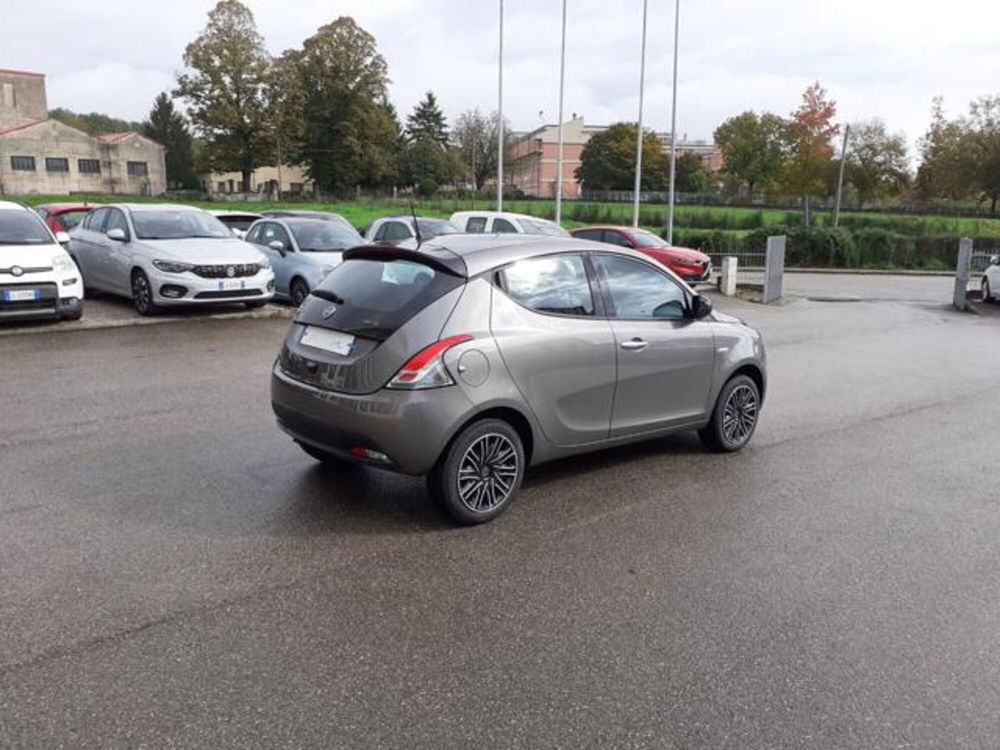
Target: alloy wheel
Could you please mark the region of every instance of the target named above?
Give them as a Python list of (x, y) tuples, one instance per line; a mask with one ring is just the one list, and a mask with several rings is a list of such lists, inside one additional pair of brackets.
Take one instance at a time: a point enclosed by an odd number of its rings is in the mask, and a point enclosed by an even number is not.
[(757, 418), (758, 408), (757, 397), (752, 388), (742, 383), (732, 390), (727, 399), (724, 406), (722, 427), (725, 438), (733, 445), (737, 445), (747, 440), (753, 430)]
[(292, 283), (290, 296), (293, 305), (297, 307), (300, 306), (309, 295), (309, 288), (302, 282), (298, 280)]
[(141, 314), (145, 314), (151, 307), (151, 291), (147, 280), (144, 274), (140, 273), (136, 273), (133, 277), (132, 282), (133, 299), (136, 308)]
[(475, 440), (468, 448), (460, 461), (457, 480), (459, 499), (466, 508), (477, 513), (488, 512), (503, 504), (512, 493), (518, 474), (518, 453), (511, 441), (504, 434), (488, 433)]

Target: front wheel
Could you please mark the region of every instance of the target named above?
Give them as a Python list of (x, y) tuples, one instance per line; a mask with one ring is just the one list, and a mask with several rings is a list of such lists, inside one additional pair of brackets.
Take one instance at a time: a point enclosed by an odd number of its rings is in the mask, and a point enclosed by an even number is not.
[(524, 472), (525, 456), (522, 442), (516, 430), (507, 422), (496, 419), (488, 419), (471, 424), (453, 440), (428, 478), (428, 490), (453, 520), (462, 525), (472, 525), (490, 521), (505, 511), (520, 487)]
[(292, 305), (296, 307), (300, 306), (308, 296), (310, 292), (308, 285), (302, 280), (297, 278), (292, 281), (290, 288), (290, 297)]
[(732, 452), (742, 449), (749, 441), (755, 429), (758, 420), (760, 405), (760, 396), (759, 389), (755, 381), (746, 375), (739, 375), (729, 380), (720, 392), (709, 424), (698, 433), (702, 440), (711, 449), (722, 452)]
[(153, 291), (147, 276), (142, 270), (136, 270), (132, 276), (132, 295), (134, 307), (139, 314), (143, 316), (151, 316), (156, 315), (159, 311), (159, 307), (153, 302)]
[(988, 302), (991, 300), (991, 291), (989, 281), (984, 275), (982, 282), (981, 289), (981, 295), (983, 301)]

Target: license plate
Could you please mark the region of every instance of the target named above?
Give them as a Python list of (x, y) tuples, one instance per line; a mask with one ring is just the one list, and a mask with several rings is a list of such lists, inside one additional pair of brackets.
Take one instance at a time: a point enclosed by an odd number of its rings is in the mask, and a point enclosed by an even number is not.
[(239, 290), (246, 289), (246, 283), (244, 280), (234, 279), (229, 280), (223, 280), (218, 282), (218, 291), (224, 291)]
[(314, 326), (307, 326), (300, 339), (300, 343), (307, 346), (345, 356), (349, 355), (353, 348), (355, 337), (344, 333)]
[(23, 290), (4, 290), (4, 297), (5, 301), (13, 302), (24, 301), (34, 301), (40, 298), (39, 290), (35, 289), (27, 289)]

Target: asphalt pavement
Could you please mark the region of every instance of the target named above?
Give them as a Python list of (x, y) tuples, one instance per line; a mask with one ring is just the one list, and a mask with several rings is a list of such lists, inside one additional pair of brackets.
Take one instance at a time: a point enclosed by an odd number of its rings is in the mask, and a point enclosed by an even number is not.
[(770, 388), (754, 442), (740, 455), (710, 455), (688, 434), (532, 469), (518, 501), (496, 523), (454, 529), (430, 506), (421, 481), (358, 467), (322, 469), (275, 428), (268, 401), (268, 373), (287, 322), (275, 319), (182, 321), (150, 326), (0, 337), (0, 746), (16, 748), (322, 747), (995, 748), (1000, 734), (1000, 495), (996, 455), (1000, 440), (1000, 320), (951, 311), (948, 281), (791, 279), (785, 304), (768, 307), (719, 298), (716, 305), (761, 327), (769, 346)]

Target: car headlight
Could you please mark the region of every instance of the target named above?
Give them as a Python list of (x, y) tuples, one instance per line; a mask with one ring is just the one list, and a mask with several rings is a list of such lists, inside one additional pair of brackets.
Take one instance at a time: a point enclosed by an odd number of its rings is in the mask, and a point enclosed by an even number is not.
[(701, 261), (685, 258), (674, 258), (672, 261), (680, 265), (695, 267), (701, 267)]
[(153, 264), (158, 270), (169, 273), (181, 273), (192, 270), (194, 265), (180, 262), (165, 260), (158, 260), (153, 260)]
[(257, 265), (258, 265), (259, 269), (267, 269), (271, 267), (270, 260), (266, 257), (262, 256)]
[(75, 265), (71, 258), (65, 255), (60, 255), (53, 257), (52, 262), (53, 267), (56, 271), (65, 272), (71, 272), (76, 270)]

